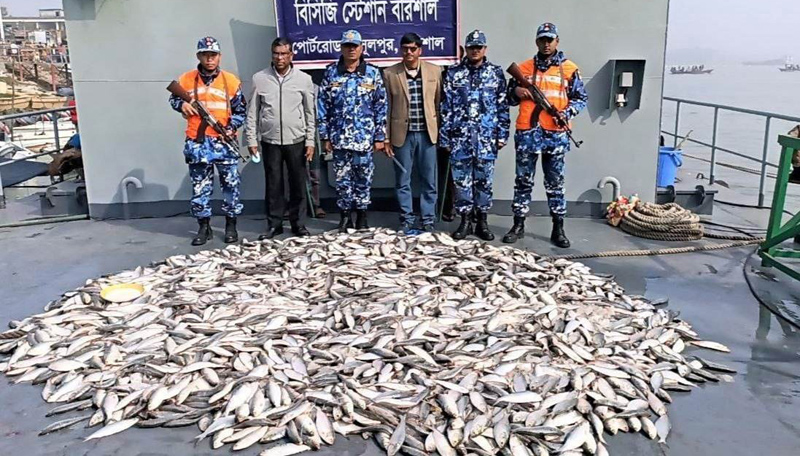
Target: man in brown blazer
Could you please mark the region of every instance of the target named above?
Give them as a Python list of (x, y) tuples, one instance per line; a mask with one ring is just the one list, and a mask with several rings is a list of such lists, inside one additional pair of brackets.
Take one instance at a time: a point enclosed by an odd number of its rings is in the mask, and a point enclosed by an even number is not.
[(386, 153), (397, 160), (400, 166), (395, 162), (396, 191), (401, 211), (400, 216), (401, 229), (406, 233), (416, 229), (411, 182), (413, 168), (417, 169), (421, 184), (420, 194), (421, 224), (422, 231), (433, 232), (437, 197), (437, 155), (436, 147), (439, 125), (439, 108), (442, 85), (442, 72), (440, 67), (420, 60), (423, 42), (417, 33), (408, 33), (401, 38), (402, 61), (384, 70), (384, 76), (389, 108), (386, 147)]

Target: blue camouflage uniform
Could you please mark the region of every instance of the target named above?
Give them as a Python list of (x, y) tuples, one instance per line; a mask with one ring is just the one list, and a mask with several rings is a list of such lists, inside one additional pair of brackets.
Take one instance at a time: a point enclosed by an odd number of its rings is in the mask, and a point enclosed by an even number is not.
[[(566, 202), (564, 188), (565, 155), (570, 149), (570, 140), (565, 132), (545, 130), (538, 125), (528, 130), (517, 130), (514, 137), (516, 150), (516, 173), (514, 195), (512, 210), (515, 216), (524, 216), (528, 213), (534, 183), (535, 169), (540, 154), (542, 158), (542, 168), (544, 176), (544, 184), (551, 216), (564, 216), (566, 212)], [(568, 107), (562, 112), (568, 121), (578, 115), (586, 106), (588, 97), (579, 71), (575, 71), (567, 86)], [(546, 60), (537, 55), (533, 60), (539, 71), (544, 72), (553, 66), (560, 66), (566, 59), (562, 51), (558, 51)], [(512, 79), (508, 88), (508, 99), (511, 106), (520, 105), (520, 99), (513, 93), (519, 84)]]
[(510, 121), (509, 110), (506, 98), (506, 82), (502, 68), (485, 60), (479, 67), (472, 67), (465, 58), (461, 63), (448, 69), (445, 76), (443, 87), (444, 92), (441, 107), (442, 124), (440, 128), (439, 146), (450, 150), (450, 161), (455, 188), (455, 209), (458, 214), (464, 214), (476, 208), (480, 212), (488, 212), (492, 205), (492, 184), (499, 143), (504, 144), (508, 141)]
[(382, 76), (378, 68), (362, 60), (354, 73), (348, 72), (341, 57), (338, 63), (330, 64), (326, 69), (320, 86), (317, 111), (319, 135), (321, 139), (330, 141), (333, 148), (334, 166), (338, 198), (337, 205), (343, 211), (366, 210), (371, 201), (370, 192), (374, 173), (373, 150), (375, 142), (384, 142), (386, 137), (387, 106), (387, 96)]
[[(239, 155), (218, 137), (206, 136), (201, 143), (186, 137), (183, 151), (186, 162), (189, 166), (189, 172), (192, 184), (191, 215), (197, 218), (207, 218), (211, 216), (211, 198), (213, 190), (214, 167), (216, 167), (223, 195), (222, 210), (226, 216), (236, 217), (243, 211), (243, 205), (240, 201), (240, 185), (241, 181), (238, 166)], [(230, 101), (231, 114), (229, 124), (225, 127), (232, 133), (238, 130), (244, 124), (246, 117), (246, 101), (240, 86)], [(208, 86), (222, 73), (219, 69), (214, 74), (206, 74), (199, 64), (198, 69), (202, 83)], [(198, 53), (206, 50), (219, 52), (219, 47), (215, 40), (210, 45), (205, 37), (198, 44)], [(173, 109), (180, 112), (183, 100), (171, 94), (169, 101)]]

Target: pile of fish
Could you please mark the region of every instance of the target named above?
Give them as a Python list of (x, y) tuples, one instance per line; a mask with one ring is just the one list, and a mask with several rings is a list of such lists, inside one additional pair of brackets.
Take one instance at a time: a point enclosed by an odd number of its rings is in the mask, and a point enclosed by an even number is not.
[[(337, 435), (371, 437), (390, 455), (488, 455), (607, 454), (605, 434), (636, 431), (664, 443), (671, 429), (666, 406), (673, 392), (687, 392), (702, 382), (732, 381), (730, 368), (687, 353), (693, 347), (728, 352), (722, 344), (702, 340), (675, 312), (640, 297), (627, 296), (611, 277), (593, 273), (581, 263), (545, 260), (534, 253), (472, 241), (457, 242), (442, 233), (408, 237), (382, 229), (240, 245), (184, 256), (173, 256), (161, 263), (95, 280), (49, 304), (45, 312), (13, 323), (0, 337), (0, 371), (17, 382), (43, 383), (42, 398), (56, 405), (49, 414), (84, 411), (82, 415), (53, 423), (43, 434), (85, 423), (98, 429), (85, 440), (109, 436), (129, 428), (199, 426), (198, 441), (209, 438), (214, 449), (231, 443), (234, 451), (269, 443), (262, 456), (285, 456), (334, 444)], [(132, 302), (117, 304), (100, 299), (101, 288), (123, 282), (142, 284), (146, 293)]]

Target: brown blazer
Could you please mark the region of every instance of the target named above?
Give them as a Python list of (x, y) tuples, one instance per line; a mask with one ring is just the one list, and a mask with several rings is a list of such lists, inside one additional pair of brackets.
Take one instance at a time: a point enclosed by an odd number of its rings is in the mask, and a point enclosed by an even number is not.
[[(388, 68), (384, 72), (384, 77), (389, 107), (387, 123), (387, 138), (394, 147), (401, 147), (405, 142), (408, 130), (410, 101), (408, 84), (403, 62), (401, 62)], [(423, 101), (426, 124), (431, 142), (438, 143), (439, 111), (442, 89), (442, 70), (440, 66), (420, 60), (423, 95)]]

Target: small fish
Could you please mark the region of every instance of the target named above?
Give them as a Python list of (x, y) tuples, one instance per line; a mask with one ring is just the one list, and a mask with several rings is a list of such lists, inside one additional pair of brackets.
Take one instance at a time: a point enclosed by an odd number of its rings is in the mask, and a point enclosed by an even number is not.
[(91, 418), (91, 415), (70, 418), (53, 423), (48, 426), (38, 433), (40, 436), (44, 435), (64, 429)]
[(527, 403), (542, 402), (542, 396), (534, 392), (529, 391), (527, 392), (515, 393), (511, 394), (501, 397), (497, 400), (497, 404), (503, 402), (516, 404)]
[(259, 456), (290, 456), (308, 451), (311, 449), (309, 446), (290, 443), (276, 446), (263, 451), (259, 453)]
[(730, 349), (726, 346), (722, 344), (716, 342), (708, 341), (697, 340), (693, 340), (688, 342), (690, 344), (699, 347), (717, 351), (726, 353), (730, 353)]
[(386, 449), (388, 456), (395, 456), (399, 451), (405, 441), (406, 437), (406, 420), (405, 416), (401, 416), (400, 422), (394, 430), (389, 441), (389, 443)]
[(667, 415), (662, 415), (655, 423), (655, 428), (656, 428), (659, 440), (659, 443), (666, 443), (666, 439), (671, 429), (671, 424), (669, 420)]
[(86, 438), (84, 441), (103, 438), (123, 431), (131, 427), (136, 424), (139, 420), (138, 418), (134, 418), (113, 423), (106, 426), (100, 429)]

